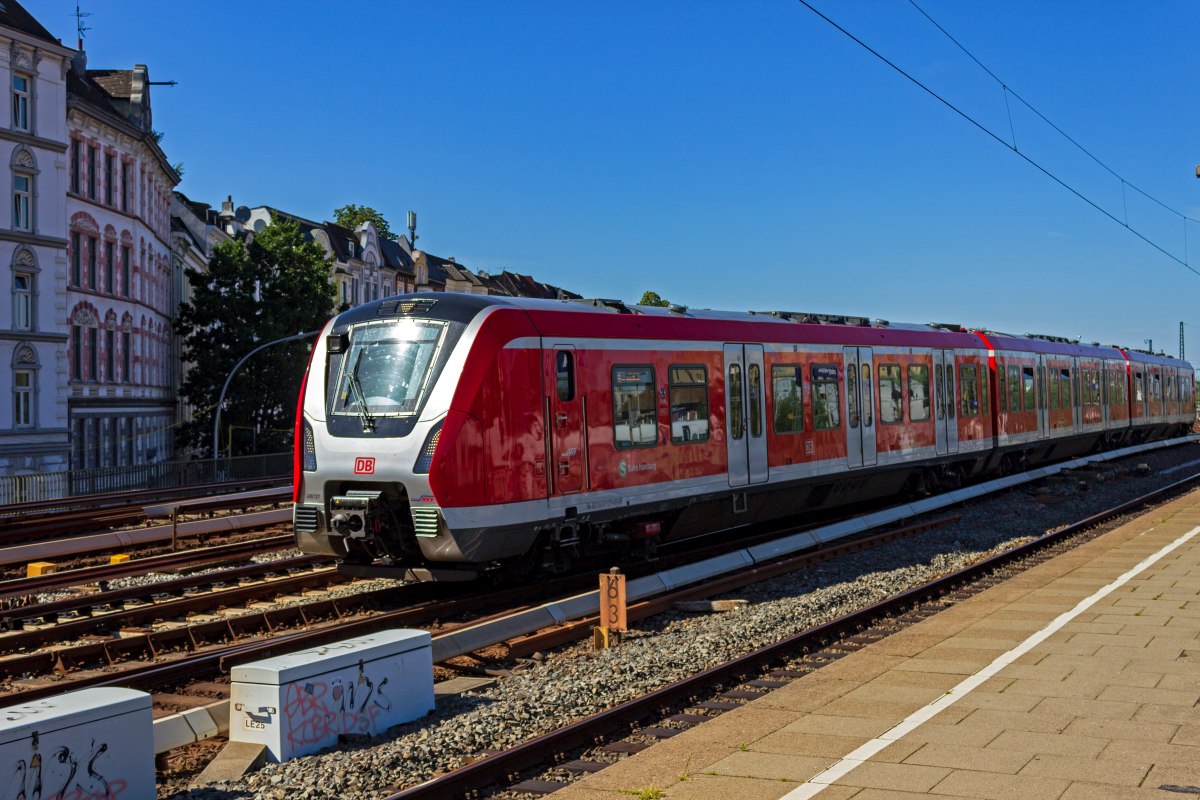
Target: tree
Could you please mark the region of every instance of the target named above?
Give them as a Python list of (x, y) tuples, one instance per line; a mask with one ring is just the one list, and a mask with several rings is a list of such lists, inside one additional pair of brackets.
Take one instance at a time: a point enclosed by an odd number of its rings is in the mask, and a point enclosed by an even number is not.
[(644, 306), (667, 307), (671, 306), (670, 302), (664, 299), (654, 291), (646, 291), (637, 305)]
[[(174, 327), (183, 340), (183, 360), (190, 365), (182, 383), (182, 394), (196, 410), (193, 420), (182, 428), (180, 436), (184, 445), (210, 454), (214, 408), (224, 381), (238, 361), (257, 346), (273, 340), (320, 328), (333, 313), (335, 291), (329, 279), (332, 264), (316, 242), (306, 242), (296, 222), (276, 218), (246, 245), (234, 240), (215, 246), (206, 271), (189, 270), (187, 276), (193, 298), (181, 306)], [(283, 451), (291, 445), (296, 399), (311, 342), (301, 341), (264, 349), (244, 365), (230, 384), (222, 414), (222, 449), (227, 431), (251, 429), (255, 435), (234, 436), (233, 454)]]
[(373, 208), (366, 206), (359, 206), (351, 204), (337, 209), (333, 212), (336, 224), (352, 230), (364, 222), (372, 222), (380, 236), (398, 242), (398, 235), (391, 230), (389, 224), (382, 214)]

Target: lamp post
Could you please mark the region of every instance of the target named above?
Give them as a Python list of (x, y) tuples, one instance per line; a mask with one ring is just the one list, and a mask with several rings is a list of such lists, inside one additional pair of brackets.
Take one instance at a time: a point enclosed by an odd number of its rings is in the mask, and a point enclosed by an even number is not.
[(247, 353), (233, 368), (229, 373), (222, 388), (216, 405), (213, 432), (213, 457), (215, 461), (219, 454), (219, 434), (221, 410), (226, 392), (234, 375), (249, 358), (260, 351), (274, 345), (305, 339), (319, 334), (321, 330), (315, 330), (270, 341), (259, 346)]

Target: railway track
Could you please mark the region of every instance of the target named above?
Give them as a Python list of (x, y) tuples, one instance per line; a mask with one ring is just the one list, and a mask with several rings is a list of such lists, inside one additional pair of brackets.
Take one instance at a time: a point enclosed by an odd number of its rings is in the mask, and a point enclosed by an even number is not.
[(189, 549), (134, 559), (114, 564), (104, 564), (61, 571), (42, 575), (0, 580), (0, 601), (13, 601), (7, 605), (22, 607), (36, 603), (36, 593), (95, 583), (102, 585), (119, 578), (159, 571), (216, 565), (290, 547), (294, 544), (294, 536), (287, 534), (268, 536), (221, 545)]
[[(664, 739), (761, 696), (852, 652), (867, 646), (1102, 533), (1104, 524), (1192, 487), (1200, 481), (1199, 473), (926, 583), (715, 666), (501, 752), (481, 754), (478, 759), (424, 783), (394, 792), (387, 800), (484, 796), (502, 791), (544, 796), (567, 784), (566, 774), (583, 775), (604, 769), (612, 759), (644, 750), (652, 741)], [(688, 590), (658, 598), (641, 611), (654, 614), (701, 590)], [(708, 587), (708, 596), (730, 588), (727, 583)]]
[(253, 481), (255, 489), (237, 492), (229, 484), (217, 484), (174, 490), (165, 497), (159, 492), (130, 496), (126, 494), (97, 496), (96, 506), (88, 505), (88, 497), (71, 499), (81, 505), (59, 506), (48, 505), (65, 501), (43, 501), (38, 503), (11, 505), (0, 508), (0, 546), (9, 546), (31, 542), (48, 535), (61, 536), (103, 531), (115, 528), (142, 525), (155, 518), (170, 517), (174, 508), (185, 514), (201, 514), (291, 501), (291, 489), (275, 480), (263, 487), (264, 481)]

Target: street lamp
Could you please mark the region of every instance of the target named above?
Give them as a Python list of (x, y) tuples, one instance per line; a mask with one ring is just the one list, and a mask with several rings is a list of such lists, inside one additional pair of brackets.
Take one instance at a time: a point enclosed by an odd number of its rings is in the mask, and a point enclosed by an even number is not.
[(213, 457), (215, 461), (219, 454), (219, 435), (221, 408), (227, 390), (234, 375), (249, 358), (260, 351), (274, 345), (305, 339), (320, 334), (320, 329), (270, 341), (257, 347), (245, 355), (233, 368), (229, 373), (222, 388), (216, 405), (213, 432)]

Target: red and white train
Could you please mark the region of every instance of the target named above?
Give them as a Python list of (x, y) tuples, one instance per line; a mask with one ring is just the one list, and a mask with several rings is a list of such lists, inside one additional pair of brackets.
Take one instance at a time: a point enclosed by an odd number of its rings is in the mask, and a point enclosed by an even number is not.
[(788, 312), (740, 313), (626, 306), (616, 301), (555, 301), (445, 294), (392, 297), (353, 308), (331, 320), (315, 344), (297, 412), (294, 524), (298, 546), (305, 552), (336, 556), (347, 571), (445, 580), (471, 578), (488, 569), (555, 569), (580, 556), (626, 546), (643, 547), (696, 534), (916, 490), (955, 486), (966, 479), (1187, 431), (1195, 418), (1194, 372), (1188, 363), (1168, 357), (1047, 337), (1014, 336), (947, 325), (910, 325)]

